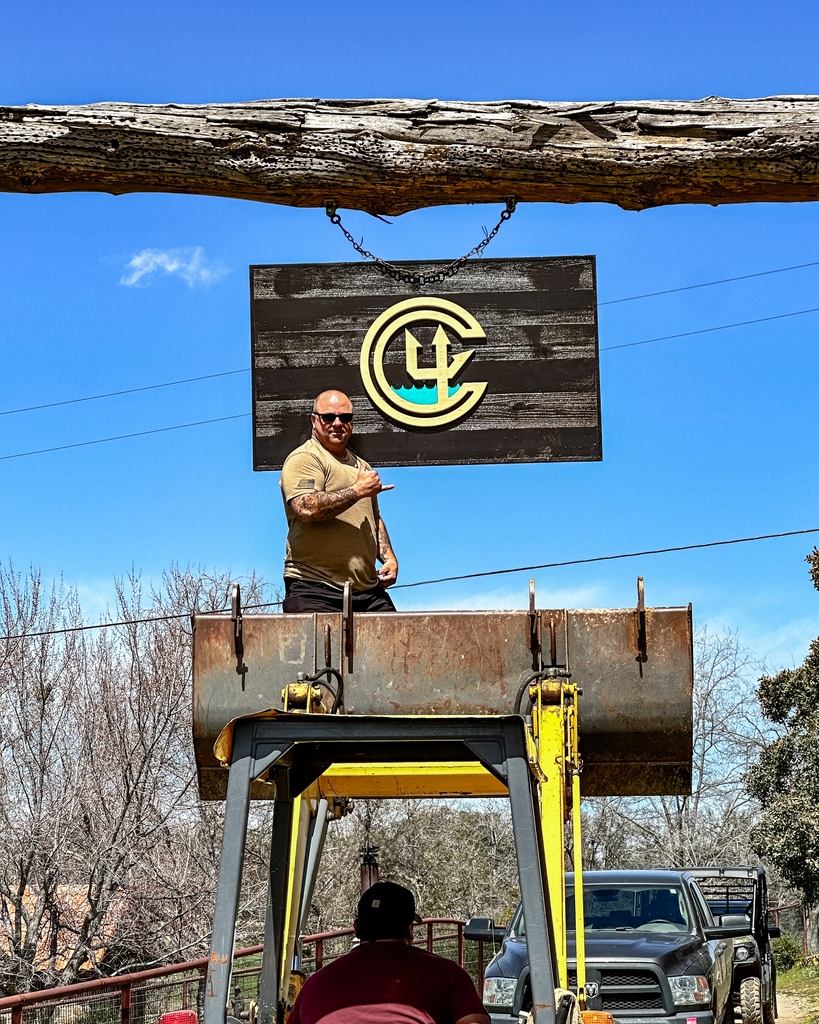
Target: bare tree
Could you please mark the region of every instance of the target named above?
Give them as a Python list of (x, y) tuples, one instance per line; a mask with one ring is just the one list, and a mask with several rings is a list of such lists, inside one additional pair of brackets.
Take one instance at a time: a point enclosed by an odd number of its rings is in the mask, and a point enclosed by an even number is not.
[(760, 668), (732, 633), (716, 634), (703, 627), (695, 637), (693, 782), (691, 795), (647, 798), (608, 798), (584, 802), (584, 861), (591, 868), (651, 866), (672, 868), (688, 865), (755, 862), (749, 835), (758, 807), (745, 788), (745, 774), (768, 736), (755, 696), (755, 680)]
[(461, 917), (488, 914), (507, 921), (514, 909), (519, 894), (517, 870), (508, 801), (495, 799), (491, 800), (446, 802), (438, 800), (357, 801), (355, 813), (330, 827), (311, 912), (310, 928), (319, 931), (351, 924), (359, 894), (359, 851), (363, 844), (378, 846), (381, 877), (402, 883), (415, 892), (419, 911), (425, 916)]
[[(744, 788), (744, 774), (765, 738), (754, 693), (758, 666), (732, 633), (716, 634), (703, 627), (696, 636), (695, 657), (693, 789), (691, 797), (619, 798), (584, 799), (583, 814), (584, 867), (599, 868), (670, 867), (755, 861), (748, 836), (758, 808)], [(507, 919), (517, 900), (518, 887), (513, 839), (507, 804), (503, 800), (446, 805), (435, 801), (360, 802), (355, 815), (331, 827), (313, 906), (310, 928), (320, 931), (350, 923), (358, 894), (358, 857), (361, 844), (380, 846), (381, 875), (407, 884), (417, 892), (422, 911), (429, 916), (491, 914), (499, 921)]]
[[(229, 574), (173, 567), (149, 593), (135, 575), (119, 582), (109, 629), (85, 631), (76, 594), (60, 582), (47, 587), (36, 572), (22, 574), (0, 564), (0, 714), (5, 727), (0, 732), (0, 985), (19, 991), (70, 982), (83, 975), (117, 972), (203, 953), (207, 949), (221, 835), (222, 806), (198, 801), (190, 729), (190, 611), (225, 608)], [(701, 632), (696, 641), (694, 792), (691, 797), (587, 801), (584, 809), (587, 866), (606, 867), (721, 862), (749, 859), (748, 832), (755, 808), (742, 787), (743, 772), (762, 740), (750, 677), (754, 667), (734, 637)], [(412, 887), (426, 916), (489, 914), (506, 920), (517, 901), (517, 874), (509, 809), (504, 801), (360, 801), (356, 814), (331, 827), (309, 927), (319, 930), (349, 924), (357, 901), (361, 843), (379, 845), (382, 874)], [(242, 945), (260, 940), (263, 929), (271, 806), (253, 807), (237, 939)], [(243, 584), (247, 606), (264, 600), (264, 586), (254, 577)]]
[[(128, 623), (94, 631), (75, 629), (83, 624), (76, 595), (59, 584), (47, 589), (36, 572), (23, 576), (0, 566), (4, 640), (0, 644), (0, 709), (7, 724), (0, 739), (0, 926), (0, 967), (6, 986), (19, 991), (72, 981), (84, 973), (109, 973), (206, 949), (221, 830), (221, 807), (198, 802), (191, 738), (191, 649), (190, 610), (224, 610), (230, 576), (174, 567), (148, 595), (135, 575), (119, 582), (110, 621)], [(260, 933), (264, 908), (260, 845), (264, 846), (268, 831), (262, 827), (252, 835), (243, 922), (254, 937)], [(244, 584), (248, 604), (264, 600), (263, 585), (253, 577)]]

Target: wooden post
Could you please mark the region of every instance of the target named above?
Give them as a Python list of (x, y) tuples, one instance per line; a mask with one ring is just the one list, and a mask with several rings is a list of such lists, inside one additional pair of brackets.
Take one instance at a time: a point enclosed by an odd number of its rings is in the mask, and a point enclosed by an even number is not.
[(819, 96), (795, 96), (760, 99), (709, 98), (695, 101), (578, 102), (290, 99), (249, 103), (203, 105), (103, 103), (84, 106), (0, 106), (0, 191), (31, 193), (97, 191), (118, 194), (152, 191), (212, 195), (320, 209), (328, 198), (343, 207), (396, 215), (426, 206), (501, 202), (509, 194), (521, 202), (608, 202), (633, 211), (667, 204), (811, 201), (819, 197)]

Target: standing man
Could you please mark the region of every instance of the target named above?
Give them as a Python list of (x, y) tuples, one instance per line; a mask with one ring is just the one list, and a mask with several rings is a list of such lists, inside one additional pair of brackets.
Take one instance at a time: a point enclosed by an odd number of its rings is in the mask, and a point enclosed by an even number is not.
[(359, 901), (355, 929), (360, 945), (325, 966), (304, 983), (288, 1019), (288, 1024), (405, 1024), (491, 1024), (470, 976), (458, 964), (412, 945), (412, 923), (418, 921), (412, 891), (391, 882), (378, 882), (366, 891)]
[[(377, 494), (394, 486), (382, 484), (377, 472), (347, 447), (353, 428), (353, 407), (348, 397), (338, 390), (322, 392), (313, 403), (311, 438), (288, 456), (282, 470), (280, 483), (289, 527), (284, 570), (285, 594), (283, 612), (341, 611), (344, 585), (351, 581), (354, 611), (396, 611), (385, 589), (397, 581), (398, 565), (378, 507)], [(376, 571), (376, 561), (383, 566)]]

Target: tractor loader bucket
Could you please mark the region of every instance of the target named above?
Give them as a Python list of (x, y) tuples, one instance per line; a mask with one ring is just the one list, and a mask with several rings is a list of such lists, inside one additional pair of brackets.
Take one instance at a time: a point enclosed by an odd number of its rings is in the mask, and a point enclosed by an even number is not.
[[(689, 794), (691, 781), (693, 660), (691, 612), (689, 608), (645, 608), (641, 603), (637, 608), (608, 610), (546, 610), (512, 611), (245, 615), (235, 606), (233, 616), (210, 614), (194, 616), (193, 726), (200, 795), (203, 799), (225, 799), (228, 775), (212, 748), (229, 721), (273, 709), (285, 710), (284, 693), (307, 692), (314, 676), (327, 709), (349, 716), (504, 716), (529, 713), (528, 679), (568, 678), (580, 688), (581, 793), (587, 795)], [(351, 795), (497, 794), (505, 789), (478, 765), (453, 763), (447, 789), (436, 770), (430, 772), (427, 786), (423, 771), (380, 773), (379, 789), (348, 764), (327, 770), (320, 796)], [(271, 799), (273, 787), (258, 779), (252, 785), (252, 799)]]

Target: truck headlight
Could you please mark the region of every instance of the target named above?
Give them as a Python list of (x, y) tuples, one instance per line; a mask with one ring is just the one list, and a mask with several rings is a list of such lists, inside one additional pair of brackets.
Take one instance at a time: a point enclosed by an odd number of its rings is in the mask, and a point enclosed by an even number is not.
[(740, 945), (734, 948), (734, 959), (739, 962), (743, 962), (749, 960), (753, 954), (753, 948), (747, 945)]
[(703, 976), (687, 975), (683, 976), (672, 976), (668, 978), (669, 983), (674, 1003), (677, 1008), (687, 1006), (709, 1004), (711, 999), (710, 991), (707, 979)]
[(517, 979), (513, 978), (493, 977), (484, 979), (483, 994), (483, 1003), (487, 1006), (511, 1010), (517, 986)]

